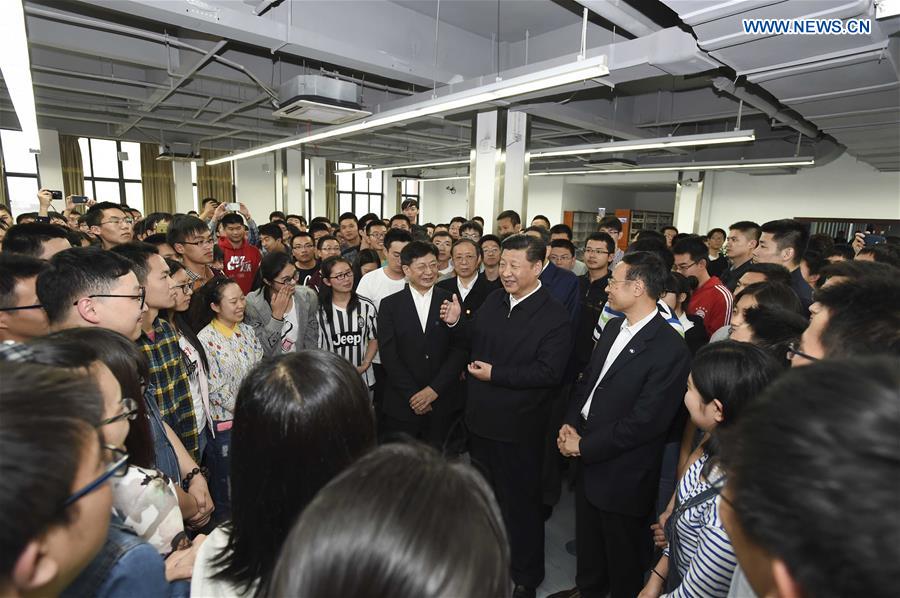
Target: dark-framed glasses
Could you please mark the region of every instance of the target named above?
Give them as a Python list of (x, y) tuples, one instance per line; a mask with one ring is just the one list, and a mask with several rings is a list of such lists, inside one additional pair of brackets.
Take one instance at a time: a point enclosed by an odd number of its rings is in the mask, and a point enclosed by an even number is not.
[(182, 244), (198, 246), (211, 246), (215, 244), (215, 240), (210, 237), (197, 241), (181, 241)]
[(345, 280), (353, 276), (353, 270), (348, 270), (342, 273), (328, 277), (333, 280)]
[(136, 400), (129, 398), (122, 398), (120, 402), (122, 408), (120, 413), (112, 417), (102, 420), (99, 424), (99, 426), (104, 426), (110, 424), (126, 419), (130, 421), (134, 421), (138, 414), (138, 406)]
[(112, 217), (107, 220), (100, 222), (101, 225), (106, 224), (111, 224), (115, 226), (119, 226), (124, 223), (130, 226), (134, 224), (134, 219), (130, 217), (121, 218), (117, 217)]
[(14, 311), (34, 309), (43, 308), (43, 304), (34, 304), (34, 305), (11, 307), (0, 308), (0, 312), (9, 312)]
[(122, 477), (127, 473), (128, 467), (128, 454), (122, 449), (108, 445), (102, 445), (104, 453), (110, 454), (109, 464), (103, 473), (91, 482), (80, 489), (68, 497), (63, 504), (64, 508), (70, 506), (81, 498), (99, 488), (110, 479), (114, 477)]
[(788, 345), (786, 357), (787, 360), (792, 361), (795, 356), (799, 356), (811, 362), (815, 362), (820, 361), (820, 359), (802, 351), (799, 347), (797, 343), (792, 342)]
[(276, 279), (273, 281), (282, 284), (286, 284), (295, 283), (299, 281), (300, 277), (300, 270), (295, 270), (292, 276)]
[(176, 285), (171, 288), (176, 289), (180, 289), (184, 295), (191, 295), (193, 292), (193, 288), (191, 283), (183, 283), (185, 284)]
[[(92, 294), (87, 296), (87, 298), (128, 298), (140, 301), (140, 307), (142, 310), (145, 304), (146, 290), (144, 286), (139, 286), (139, 294)], [(78, 305), (78, 300), (72, 304), (74, 305)]]
[(677, 271), (681, 273), (687, 272), (690, 268), (699, 263), (699, 261), (693, 261), (686, 264), (675, 265), (674, 268)]

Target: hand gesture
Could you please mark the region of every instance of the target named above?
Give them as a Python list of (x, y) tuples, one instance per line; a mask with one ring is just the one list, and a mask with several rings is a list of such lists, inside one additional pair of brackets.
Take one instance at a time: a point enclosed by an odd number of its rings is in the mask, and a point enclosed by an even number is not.
[(275, 319), (282, 320), (290, 305), (294, 290), (292, 285), (282, 285), (278, 291), (271, 294), (270, 304), (272, 309), (272, 314)]
[(440, 310), (440, 319), (449, 325), (453, 325), (458, 322), (461, 314), (461, 306), (458, 297), (454, 292), (452, 301), (443, 301)]
[(557, 440), (558, 447), (562, 455), (568, 457), (576, 457), (580, 456), (580, 443), (581, 437), (572, 426), (566, 424), (561, 427)]
[(207, 222), (212, 218), (213, 214), (218, 206), (218, 202), (209, 202), (204, 206), (202, 212), (198, 215), (201, 219)]
[(222, 219), (227, 212), (226, 205), (227, 204), (221, 203), (215, 209), (213, 213), (213, 220), (218, 221)]
[(238, 210), (240, 214), (244, 216), (244, 217), (247, 221), (251, 220), (250, 212), (244, 203), (239, 203), (240, 208)]
[(432, 410), (431, 403), (438, 398), (438, 394), (429, 386), (427, 386), (411, 397), (409, 403), (414, 412), (418, 415), (423, 415)]
[(665, 534), (665, 525), (672, 512), (671, 510), (667, 510), (660, 514), (657, 523), (652, 524), (651, 527), (653, 537), (653, 541), (656, 547), (661, 548), (665, 548), (668, 543)]
[(189, 548), (173, 551), (165, 560), (165, 570), (166, 580), (170, 582), (183, 579), (191, 579), (197, 552), (201, 547), (207, 536), (203, 534), (200, 534), (193, 539), (192, 544)]
[(52, 196), (51, 191), (45, 188), (43, 188), (38, 192), (37, 196), (39, 203), (39, 208), (42, 215), (46, 215), (51, 205), (52, 200)]
[(196, 500), (198, 508), (198, 512), (192, 521), (197, 522), (204, 520), (208, 520), (209, 516), (215, 508), (209, 492), (206, 480), (202, 475), (196, 475), (191, 479), (188, 492)]
[(468, 373), (478, 380), (486, 382), (491, 382), (492, 364), (477, 360), (470, 363), (467, 367)]
[(866, 234), (863, 232), (857, 232), (854, 234), (854, 238), (852, 242), (852, 247), (854, 251), (854, 254), (858, 254), (865, 246), (865, 238)]

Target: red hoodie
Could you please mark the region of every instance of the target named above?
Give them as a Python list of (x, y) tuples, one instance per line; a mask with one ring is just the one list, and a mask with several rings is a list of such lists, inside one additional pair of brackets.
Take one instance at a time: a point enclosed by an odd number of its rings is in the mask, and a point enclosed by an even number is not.
[(223, 269), (226, 276), (235, 279), (245, 294), (250, 293), (256, 273), (260, 265), (261, 259), (261, 252), (244, 239), (239, 247), (235, 249), (227, 237), (221, 237), (218, 243), (224, 254)]

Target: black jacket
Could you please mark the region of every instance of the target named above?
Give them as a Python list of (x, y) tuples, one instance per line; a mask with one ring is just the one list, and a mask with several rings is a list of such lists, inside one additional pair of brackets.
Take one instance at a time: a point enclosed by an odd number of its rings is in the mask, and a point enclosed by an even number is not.
[(480, 360), (492, 365), (492, 376), (490, 382), (482, 382), (469, 375), (467, 381), (466, 423), (472, 433), (493, 440), (512, 442), (543, 437), (546, 427), (547, 410), (550, 404), (551, 393), (561, 382), (572, 347), (572, 324), (564, 307), (543, 286), (510, 311), (509, 294), (504, 291), (492, 292), (467, 326), (470, 343), (470, 361)]
[(440, 306), (443, 301), (452, 299), (450, 293), (440, 288), (434, 288), (424, 334), (423, 333), (409, 285), (403, 290), (382, 299), (378, 313), (378, 343), (382, 365), (386, 373), (383, 408), (387, 414), (403, 421), (413, 421), (418, 417), (409, 405), (409, 398), (427, 386), (431, 386), (439, 396), (432, 405), (432, 410), (452, 410), (456, 394), (449, 391), (466, 365), (466, 355), (463, 330), (458, 325), (451, 330), (440, 318)]
[(578, 278), (574, 273), (558, 267), (552, 262), (548, 262), (540, 276), (541, 283), (565, 308), (569, 314), (569, 318), (573, 325), (578, 321), (580, 308), (580, 294)]
[[(502, 284), (499, 279), (492, 281), (488, 281), (485, 277), (483, 273), (480, 273), (471, 289), (462, 304), (462, 314), (468, 318), (471, 319), (484, 302), (488, 295), (497, 289), (502, 288)], [(461, 298), (457, 282), (458, 277), (454, 277), (437, 282), (437, 286), (451, 293), (456, 294)]]
[(624, 318), (614, 318), (606, 325), (588, 366), (573, 395), (566, 421), (578, 430), (582, 437), (580, 444), (581, 459), (584, 469), (584, 487), (588, 501), (601, 510), (637, 516), (649, 515), (657, 498), (662, 453), (668, 431), (683, 401), (690, 364), (690, 355), (684, 339), (658, 314), (640, 330), (619, 355), (594, 393), (588, 418), (584, 420), (580, 413), (598, 378), (611, 347), (621, 328)]

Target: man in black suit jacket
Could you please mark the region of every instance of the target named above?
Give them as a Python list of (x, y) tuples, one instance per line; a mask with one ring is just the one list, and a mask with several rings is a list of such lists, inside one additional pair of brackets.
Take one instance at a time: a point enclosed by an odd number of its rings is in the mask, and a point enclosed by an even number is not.
[(482, 250), (479, 244), (469, 238), (461, 238), (454, 242), (451, 251), (456, 276), (438, 282), (437, 286), (457, 295), (460, 299), (462, 306), (462, 313), (466, 318), (471, 319), (490, 293), (502, 287), (501, 280), (489, 281), (478, 271), (482, 258)]
[(609, 305), (626, 316), (608, 322), (571, 401), (568, 415), (557, 440), (562, 455), (579, 458), (576, 492), (576, 517), (577, 589), (582, 597), (605, 596), (608, 591), (613, 598), (633, 598), (641, 591), (650, 556), (649, 522), (653, 512), (658, 490), (662, 454), (667, 432), (683, 401), (691, 356), (682, 337), (659, 315), (656, 302), (665, 291), (667, 273), (661, 259), (648, 252), (627, 253), (613, 271), (608, 285)]
[(552, 392), (560, 384), (572, 346), (572, 326), (564, 307), (541, 285), (539, 277), (546, 252), (544, 241), (523, 235), (514, 235), (503, 241), (499, 275), (505, 291), (490, 294), (470, 322), (466, 322), (470, 340), (471, 362), (468, 367), (465, 418), (470, 434), (470, 453), (473, 463), (485, 476), (494, 489), (509, 535), (511, 550), (511, 572), (518, 596), (533, 596), (544, 575), (544, 528), (541, 485), (544, 439)]
[(438, 276), (437, 250), (430, 242), (414, 241), (401, 250), (401, 264), (409, 283), (405, 289), (382, 299), (378, 316), (378, 340), (382, 364), (387, 377), (383, 405), (385, 436), (405, 433), (425, 441), (440, 450), (445, 440), (453, 414), (457, 409), (458, 393), (450, 392), (465, 367), (467, 355), (463, 345), (462, 331), (453, 331), (441, 318), (441, 305), (454, 301), (450, 292), (434, 286)]
[(547, 245), (546, 256), (543, 261), (543, 269), (540, 275), (541, 284), (566, 308), (573, 325), (578, 322), (580, 310), (580, 292), (578, 278), (573, 272), (559, 267), (549, 260), (550, 248), (550, 232), (540, 227), (532, 226), (525, 229), (525, 234), (537, 238), (541, 238)]

